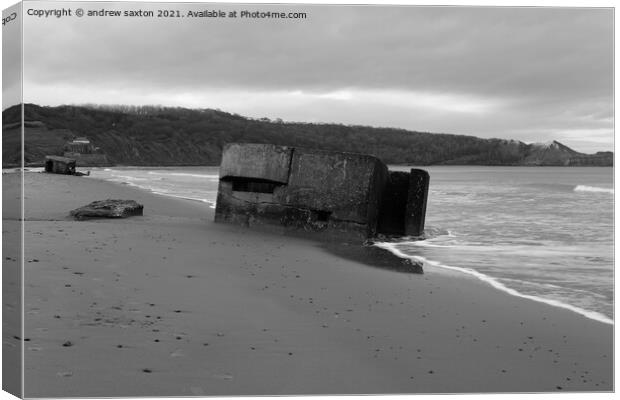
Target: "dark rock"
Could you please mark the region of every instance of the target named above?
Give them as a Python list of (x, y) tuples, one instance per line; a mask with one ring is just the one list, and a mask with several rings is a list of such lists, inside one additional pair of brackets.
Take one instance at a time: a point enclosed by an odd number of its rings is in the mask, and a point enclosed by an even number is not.
[(96, 201), (87, 205), (71, 211), (70, 215), (79, 220), (94, 218), (125, 218), (131, 216), (139, 216), (143, 215), (143, 205), (140, 204), (133, 200), (117, 200), (107, 199), (109, 200)]

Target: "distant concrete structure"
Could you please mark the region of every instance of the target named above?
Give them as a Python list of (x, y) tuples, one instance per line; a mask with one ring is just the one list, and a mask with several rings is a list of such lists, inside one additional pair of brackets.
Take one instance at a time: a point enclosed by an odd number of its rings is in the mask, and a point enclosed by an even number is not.
[(106, 155), (102, 152), (100, 148), (94, 146), (90, 140), (86, 137), (76, 137), (71, 141), (66, 143), (64, 147), (64, 151), (63, 155), (66, 157), (74, 158), (79, 166), (105, 166), (110, 164), (110, 163)]
[(384, 163), (372, 156), (352, 153), (334, 152), (265, 144), (233, 144), (224, 146), (220, 171), (220, 178), (215, 216), (215, 222), (227, 222), (249, 226), (277, 226), (296, 231), (322, 233), (321, 237), (329, 239), (366, 239), (380, 234), (393, 235), (422, 235), (428, 187), (428, 172), (417, 170), (413, 173), (389, 171)]
[(69, 158), (57, 156), (45, 156), (45, 172), (58, 174), (75, 175), (76, 161), (77, 160)]

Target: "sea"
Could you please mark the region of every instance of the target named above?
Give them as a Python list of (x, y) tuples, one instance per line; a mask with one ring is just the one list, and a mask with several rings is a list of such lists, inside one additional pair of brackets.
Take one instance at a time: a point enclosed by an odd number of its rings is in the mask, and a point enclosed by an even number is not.
[[(388, 250), (399, 256), (424, 262), (424, 271), (454, 274), (467, 274), (509, 294), (571, 310), (592, 319), (613, 325), (614, 253), (614, 206), (613, 168), (593, 167), (511, 167), (479, 166), (423, 166), (431, 174), (424, 237), (404, 237), (378, 241), (374, 245)], [(90, 179), (101, 179), (137, 187), (161, 195), (183, 198), (202, 202), (208, 207), (215, 208), (219, 167), (114, 167), (91, 169)], [(391, 170), (407, 171), (412, 167), (390, 166)]]

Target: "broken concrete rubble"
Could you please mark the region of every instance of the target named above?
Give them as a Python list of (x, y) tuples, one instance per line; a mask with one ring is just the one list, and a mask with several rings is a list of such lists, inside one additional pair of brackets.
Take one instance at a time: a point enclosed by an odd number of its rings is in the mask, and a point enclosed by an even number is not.
[(108, 200), (95, 201), (87, 205), (71, 211), (70, 213), (75, 219), (80, 220), (95, 218), (125, 218), (131, 216), (139, 216), (143, 215), (143, 205), (140, 204), (133, 200), (120, 200), (106, 199)]

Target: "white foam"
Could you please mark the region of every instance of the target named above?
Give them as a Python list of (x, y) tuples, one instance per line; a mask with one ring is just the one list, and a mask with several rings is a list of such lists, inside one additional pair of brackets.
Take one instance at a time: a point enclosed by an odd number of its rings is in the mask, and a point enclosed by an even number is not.
[(177, 176), (191, 177), (204, 179), (208, 179), (215, 180), (219, 179), (219, 175), (207, 174), (201, 174), (179, 173), (167, 173), (161, 172), (149, 171), (148, 174), (153, 175)]
[(160, 195), (171, 197), (179, 198), (189, 200), (196, 201), (204, 203), (209, 204), (210, 208), (215, 208), (215, 203), (214, 201), (202, 198), (191, 197), (187, 196), (177, 195), (166, 192), (162, 192), (160, 188), (156, 190), (150, 190), (154, 193)]
[(138, 177), (135, 176), (121, 175), (112, 174), (111, 176), (115, 178), (119, 178), (124, 179), (131, 181), (148, 181), (151, 179)]
[[(551, 291), (562, 292), (566, 291), (566, 288), (556, 285), (550, 283), (546, 283), (527, 281), (518, 279), (506, 278), (502, 278), (502, 282), (503, 281), (513, 282), (517, 284), (522, 285), (537, 287), (546, 289), (550, 289)], [(592, 291), (587, 290), (571, 288), (570, 291), (573, 292), (582, 293), (587, 296), (595, 297), (601, 299), (606, 299), (606, 296), (601, 294), (590, 292)]]
[(420, 240), (408, 244), (416, 247), (449, 249), (458, 251), (478, 254), (491, 253), (497, 253), (510, 254), (519, 257), (527, 256), (528, 257), (536, 256), (540, 257), (549, 256), (564, 256), (568, 255), (581, 256), (582, 251), (574, 246), (566, 245), (550, 244), (546, 246), (525, 244), (521, 245), (513, 244), (509, 245), (497, 244), (488, 244), (476, 242), (471, 242), (466, 244), (453, 241), (435, 241), (431, 240)]
[(572, 189), (576, 192), (592, 192), (605, 193), (614, 194), (614, 189), (612, 188), (608, 188), (598, 187), (583, 185), (579, 185)]
[(399, 250), (393, 243), (381, 242), (373, 245), (389, 251), (401, 258), (407, 258), (440, 268), (447, 269), (464, 273), (471, 275), (482, 281), (487, 283), (497, 289), (505, 292), (511, 295), (543, 303), (560, 308), (564, 308), (591, 319), (604, 323), (613, 325), (615, 321), (600, 313), (583, 309), (551, 299), (547, 299), (535, 296), (523, 294), (511, 288), (507, 287), (500, 282), (493, 278), (484, 274), (469, 268), (457, 267), (447, 265), (418, 256), (408, 255)]
[[(109, 170), (114, 172), (108, 176), (94, 176), (94, 178), (126, 185), (148, 191), (157, 195), (179, 198), (205, 203), (211, 208), (215, 209), (215, 198), (203, 197), (203, 193), (197, 193), (197, 196), (183, 194), (184, 188), (180, 187), (163, 187), (159, 183), (165, 178), (159, 177), (143, 177), (121, 174), (120, 175), (118, 170)], [(202, 175), (179, 173), (160, 173), (149, 171), (148, 173), (152, 175), (164, 175), (197, 176), (203, 178), (207, 177), (210, 179), (218, 175)], [(217, 191), (210, 191), (204, 194), (217, 193)]]

